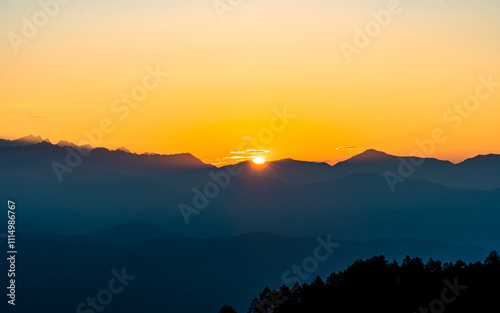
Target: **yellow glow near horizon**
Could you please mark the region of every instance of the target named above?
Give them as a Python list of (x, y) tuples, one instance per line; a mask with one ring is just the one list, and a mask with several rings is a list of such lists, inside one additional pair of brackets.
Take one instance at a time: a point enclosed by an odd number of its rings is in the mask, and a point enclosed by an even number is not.
[[(347, 63), (339, 46), (341, 42), (353, 43), (356, 28), (364, 28), (373, 18), (371, 14), (387, 8), (387, 1), (372, 0), (244, 1), (226, 14), (224, 21), (220, 20), (210, 1), (148, 1), (131, 0), (121, 3), (92, 0), (68, 3), (15, 53), (8, 39), (8, 33), (22, 34), (24, 16), (30, 17), (40, 9), (37, 1), (2, 1), (0, 38), (4, 38), (0, 64), (0, 137), (13, 140), (33, 133), (56, 142), (63, 140), (78, 143), (87, 140), (85, 133), (98, 129), (102, 120), (109, 117), (113, 123), (113, 130), (104, 134), (99, 145), (113, 149), (123, 146), (136, 153), (153, 152), (167, 154), (188, 152), (203, 160), (219, 160), (231, 156), (230, 152), (243, 149), (270, 150), (267, 161), (286, 158), (334, 163), (360, 153), (359, 149), (336, 149), (340, 147), (374, 148), (395, 155), (410, 155), (419, 148), (415, 142), (431, 138), (434, 129), (442, 128), (448, 138), (438, 145), (430, 157), (459, 161), (479, 154), (500, 153), (498, 118), (500, 114), (500, 87), (483, 100), (476, 110), (453, 114), (453, 119), (461, 118), (460, 127), (455, 121), (447, 122), (443, 116), (446, 112), (475, 94), (479, 77), (492, 77), (493, 82), (500, 81), (500, 37), (498, 33), (500, 1), (401, 1), (402, 12), (391, 17), (391, 22)], [(126, 104), (120, 99), (142, 84), (148, 68), (158, 66), (170, 75), (158, 87), (148, 91), (143, 101)], [(270, 128), (274, 110), (285, 106), (296, 116), (281, 132)], [(258, 139), (263, 129), (272, 129), (272, 141)], [(244, 135), (256, 143), (240, 148)], [(118, 107), (112, 107), (116, 98), (123, 102)], [(132, 106), (128, 115), (124, 105)]]

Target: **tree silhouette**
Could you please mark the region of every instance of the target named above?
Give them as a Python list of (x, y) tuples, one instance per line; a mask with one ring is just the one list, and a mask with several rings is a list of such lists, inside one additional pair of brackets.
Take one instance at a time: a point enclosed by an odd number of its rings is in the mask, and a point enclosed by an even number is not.
[(500, 257), (497, 251), (492, 251), (486, 259), (484, 263), (488, 266), (494, 266), (499, 264), (500, 262)]
[(332, 312), (341, 313), (345, 312), (398, 313), (431, 312), (461, 313), (478, 312), (493, 312), (490, 308), (498, 308), (497, 298), (500, 291), (500, 255), (495, 250), (488, 255), (483, 263), (479, 262), (467, 264), (461, 260), (444, 263), (430, 259), (426, 264), (419, 258), (406, 257), (400, 265), (395, 261), (390, 263), (382, 256), (356, 261), (345, 270), (332, 274), (324, 281), (318, 276), (310, 283), (295, 287), (291, 289), (284, 285), (279, 290), (282, 299), (281, 303), (272, 302), (273, 296), (277, 291), (266, 287), (249, 308), (248, 313), (285, 313)]
[(218, 313), (237, 313), (236, 310), (234, 310), (231, 306), (225, 305), (224, 305)]

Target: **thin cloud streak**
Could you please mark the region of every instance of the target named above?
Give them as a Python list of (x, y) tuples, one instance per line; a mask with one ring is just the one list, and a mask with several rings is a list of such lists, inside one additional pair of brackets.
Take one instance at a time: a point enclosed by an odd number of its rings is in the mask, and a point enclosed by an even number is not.
[(335, 149), (340, 151), (344, 150), (355, 150), (364, 149), (364, 147), (347, 146), (342, 146), (344, 147), (338, 147)]

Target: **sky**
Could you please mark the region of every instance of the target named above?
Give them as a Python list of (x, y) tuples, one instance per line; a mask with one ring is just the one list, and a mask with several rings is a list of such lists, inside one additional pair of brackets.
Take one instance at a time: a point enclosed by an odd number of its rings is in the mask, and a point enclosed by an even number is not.
[(334, 163), (371, 148), (397, 155), (417, 155), (457, 161), (480, 154), (499, 153), (500, 123), (500, 0), (404, 0), (400, 1), (352, 0), (177, 0), (105, 1), (7, 0), (0, 2), (0, 138), (14, 139), (31, 134), (50, 139), (54, 143), (63, 140), (111, 148), (124, 147), (136, 153), (153, 152), (167, 154), (188, 152), (207, 162), (220, 165), (259, 155), (269, 160), (286, 158)]

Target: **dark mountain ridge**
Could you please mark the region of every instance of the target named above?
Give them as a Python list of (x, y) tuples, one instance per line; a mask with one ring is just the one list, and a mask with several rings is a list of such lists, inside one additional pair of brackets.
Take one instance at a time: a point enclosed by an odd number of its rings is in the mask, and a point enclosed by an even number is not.
[[(39, 312), (74, 312), (78, 304), (99, 291), (99, 286), (106, 287), (113, 269), (135, 276), (122, 293), (115, 295), (113, 302), (106, 310), (125, 313), (143, 311), (145, 298), (149, 313), (164, 313), (166, 308), (173, 312), (216, 312), (225, 303), (231, 303), (241, 312), (245, 312), (256, 294), (266, 285), (277, 288), (283, 284), (283, 274), (295, 264), (301, 264), (307, 258), (313, 256), (318, 243), (317, 237), (294, 238), (270, 234), (258, 233), (212, 238), (168, 237), (158, 234), (139, 242), (113, 242), (109, 239), (135, 232), (136, 224), (128, 224), (101, 230), (93, 234), (69, 237), (56, 235), (39, 237), (25, 236), (18, 238), (23, 247), (23, 257), (18, 262), (18, 266), (23, 269), (23, 276), (19, 277), (18, 286), (20, 294), (30, 294), (30, 301), (20, 301), (16, 307), (23, 312), (33, 312), (35, 304)], [(395, 259), (401, 262), (406, 255), (417, 256), (426, 260), (430, 258), (451, 261), (462, 259), (468, 262), (483, 260), (488, 255), (488, 251), (474, 246), (452, 245), (417, 239), (388, 240), (384, 239), (365, 242), (339, 242), (332, 239), (338, 245), (327, 259), (321, 262), (315, 271), (307, 275), (303, 282), (309, 282), (318, 275), (325, 279), (333, 271), (343, 270), (358, 259), (384, 254), (389, 261)], [(155, 224), (142, 224), (143, 228), (156, 228)], [(64, 281), (78, 282), (68, 288)], [(53, 297), (54, 293), (58, 295), (57, 302)], [(96, 240), (100, 236), (103, 242)]]

